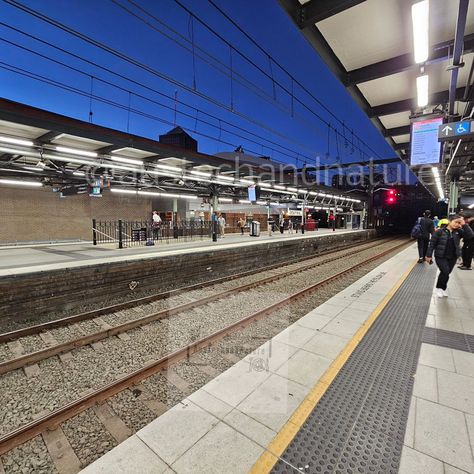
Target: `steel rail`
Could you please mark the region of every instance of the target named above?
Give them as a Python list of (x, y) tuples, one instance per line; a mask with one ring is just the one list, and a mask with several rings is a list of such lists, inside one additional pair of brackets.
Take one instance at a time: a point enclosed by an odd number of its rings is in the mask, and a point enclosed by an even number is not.
[[(319, 257), (324, 255), (311, 255), (295, 259), (288, 263), (271, 265), (248, 271), (195, 284), (172, 290), (167, 291), (152, 295), (134, 299), (124, 302), (89, 311), (24, 328), (4, 333), (0, 333), (0, 343), (8, 342), (30, 335), (35, 335), (41, 332), (51, 329), (98, 317), (102, 315), (112, 313), (151, 302), (169, 298), (184, 293), (204, 288), (225, 282), (271, 270), (275, 268), (279, 268)], [(330, 255), (334, 253), (367, 245), (369, 241), (365, 241), (354, 245), (342, 246), (328, 252), (325, 255)], [(395, 239), (382, 239), (376, 244), (368, 248), (371, 248)]]
[(254, 321), (285, 306), (290, 303), (343, 276), (359, 269), (363, 265), (370, 263), (406, 245), (407, 241), (384, 251), (334, 275), (309, 286), (287, 297), (232, 324), (157, 360), (148, 363), (143, 367), (112, 382), (105, 385), (91, 393), (76, 400), (20, 427), (0, 437), (0, 455), (4, 454), (12, 449), (17, 447), (48, 429), (53, 429), (69, 419), (101, 402), (134, 385), (177, 362), (187, 358), (196, 352), (221, 340), (227, 335), (250, 324)]
[[(164, 319), (175, 315), (204, 305), (250, 289), (270, 283), (285, 277), (285, 273), (281, 272), (260, 279), (256, 281), (233, 288), (187, 303), (179, 305), (153, 313), (147, 315), (109, 328), (58, 344), (11, 359), (0, 363), (0, 375), (46, 359), (102, 340), (125, 332), (158, 320)], [(303, 272), (328, 263), (347, 257), (347, 253), (333, 258), (329, 258), (315, 264), (311, 263), (303, 266), (294, 270), (294, 274)], [(382, 244), (380, 244), (368, 247), (368, 250)]]

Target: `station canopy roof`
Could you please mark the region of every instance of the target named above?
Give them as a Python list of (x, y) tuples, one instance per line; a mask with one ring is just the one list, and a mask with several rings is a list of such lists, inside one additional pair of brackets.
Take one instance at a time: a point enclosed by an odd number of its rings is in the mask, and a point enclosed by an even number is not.
[[(469, 116), (472, 112), (474, 41), (474, 5), (467, 0), (429, 0), (429, 56), (421, 71), (419, 64), (415, 64), (412, 18), (412, 5), (420, 0), (280, 0), (281, 5), (308, 41), (383, 135), (403, 162), (409, 164), (410, 150), (410, 128), (411, 118), (432, 113), (443, 115), (447, 121), (456, 121)], [(464, 139), (456, 157), (451, 161), (457, 142), (444, 145), (443, 165), (440, 172), (443, 189), (447, 193), (451, 179), (459, 180), (461, 191), (467, 193), (474, 192), (472, 177), (474, 143)], [(416, 77), (426, 73), (429, 77), (429, 103), (423, 110), (417, 107)], [(414, 170), (420, 180), (434, 196), (440, 197), (430, 169)]]
[(304, 202), (346, 208), (359, 208), (366, 197), (363, 192), (347, 194), (336, 191), (332, 188), (310, 183), (303, 186), (296, 176), (291, 183), (278, 164), (261, 158), (250, 157), (239, 150), (231, 154), (223, 153), (219, 156), (204, 154), (67, 117), (0, 98), (0, 184), (35, 184), (52, 187), (59, 190), (75, 188), (78, 193), (84, 193), (99, 179), (110, 185), (111, 191), (140, 194), (150, 197), (209, 197), (213, 195), (238, 203), (247, 203), (247, 187), (257, 184), (261, 190), (261, 203)]

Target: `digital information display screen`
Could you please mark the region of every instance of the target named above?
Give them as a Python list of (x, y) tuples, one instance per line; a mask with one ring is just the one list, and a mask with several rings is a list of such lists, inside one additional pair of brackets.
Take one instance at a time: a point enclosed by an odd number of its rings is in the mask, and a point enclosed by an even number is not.
[(248, 200), (252, 202), (256, 202), (260, 197), (260, 188), (257, 186), (252, 186), (248, 187)]
[(410, 166), (416, 166), (432, 164), (437, 164), (440, 162), (441, 150), (441, 144), (438, 140), (438, 128), (443, 122), (443, 117), (436, 117), (412, 122), (411, 135), (411, 145)]

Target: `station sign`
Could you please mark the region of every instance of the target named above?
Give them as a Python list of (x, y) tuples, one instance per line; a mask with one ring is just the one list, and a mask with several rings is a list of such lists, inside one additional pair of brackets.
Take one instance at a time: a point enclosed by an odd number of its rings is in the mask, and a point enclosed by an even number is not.
[(438, 140), (440, 141), (451, 140), (464, 137), (470, 136), (474, 136), (474, 121), (464, 120), (466, 121), (455, 122), (443, 124), (439, 126), (438, 131)]

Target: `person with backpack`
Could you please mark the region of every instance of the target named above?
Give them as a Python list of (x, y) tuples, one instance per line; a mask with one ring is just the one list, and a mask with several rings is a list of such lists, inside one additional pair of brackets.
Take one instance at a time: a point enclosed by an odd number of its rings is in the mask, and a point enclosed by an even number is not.
[(440, 271), (436, 285), (436, 295), (438, 298), (447, 297), (447, 285), (450, 273), (452, 272), (457, 260), (461, 255), (461, 251), (460, 242), (461, 238), (470, 239), (474, 237), (474, 232), (468, 224), (466, 224), (463, 217), (459, 215), (454, 215), (449, 217), (449, 222), (447, 226), (439, 228), (433, 235), (430, 241), (426, 257), (426, 261), (431, 265), (433, 253), (435, 257), (437, 265)]
[(426, 210), (423, 215), (424, 216), (419, 218), (412, 231), (412, 237), (417, 238), (418, 250), (419, 256), (418, 263), (423, 263), (427, 254), (428, 247), (430, 239), (434, 232), (434, 221), (430, 218), (431, 212), (430, 210)]

